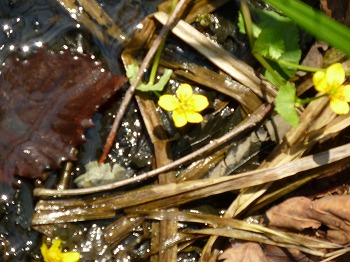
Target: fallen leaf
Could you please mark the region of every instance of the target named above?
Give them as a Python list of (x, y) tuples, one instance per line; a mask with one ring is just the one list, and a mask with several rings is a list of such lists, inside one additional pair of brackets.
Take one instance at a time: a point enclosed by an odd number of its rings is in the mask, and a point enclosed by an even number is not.
[(268, 261), (272, 262), (276, 261), (281, 262), (288, 262), (292, 261), (305, 262), (309, 262), (314, 261), (310, 256), (303, 253), (299, 250), (290, 248), (285, 248), (277, 246), (271, 245), (263, 245), (263, 249)]
[(294, 229), (300, 231), (304, 230), (306, 228), (311, 228), (316, 229), (322, 226), (320, 222), (311, 218), (309, 213), (313, 212), (312, 200), (305, 197), (297, 197), (293, 198), (290, 198), (278, 205), (273, 207), (266, 212), (266, 215), (269, 220), (269, 225), (279, 227)]
[(349, 16), (348, 18), (350, 11), (350, 5), (348, 0), (320, 0), (320, 5), (322, 10), (329, 16), (346, 25), (346, 26), (350, 26), (349, 21), (350, 23)]
[(0, 183), (11, 183), (14, 175), (35, 178), (41, 177), (46, 169), (58, 168), (64, 160), (76, 160), (72, 149), (85, 141), (84, 130), (92, 125), (90, 118), (97, 110), (97, 108), (109, 98), (127, 81), (126, 77), (116, 77), (102, 67), (101, 63), (92, 59), (90, 55), (73, 55), (67, 50), (56, 53), (40, 48), (33, 54), (23, 61), (13, 56), (7, 58), (0, 69), (0, 84), (1, 88), (0, 97)]
[(269, 225), (275, 227), (286, 228), (301, 231), (308, 228), (319, 229), (322, 225), (325, 229), (325, 237), (334, 243), (341, 244), (345, 244), (350, 242), (350, 195), (345, 195), (343, 196), (328, 196), (315, 200), (311, 200), (305, 197), (295, 197), (287, 200), (278, 205), (273, 207), (266, 212), (266, 215), (269, 220)]
[(229, 248), (225, 250), (224, 251), (218, 258), (220, 261), (229, 262), (241, 262), (239, 261), (246, 262), (267, 262), (268, 260), (265, 255), (261, 247), (258, 243), (250, 242), (240, 244), (236, 244)]
[[(324, 42), (320, 41), (316, 41), (310, 48), (306, 55), (301, 64), (304, 66), (315, 67), (317, 67), (322, 68), (324, 59), (323, 56), (323, 52), (324, 52), (328, 49), (328, 45)], [(296, 73), (300, 76), (305, 76), (307, 73), (303, 71), (299, 71)]]

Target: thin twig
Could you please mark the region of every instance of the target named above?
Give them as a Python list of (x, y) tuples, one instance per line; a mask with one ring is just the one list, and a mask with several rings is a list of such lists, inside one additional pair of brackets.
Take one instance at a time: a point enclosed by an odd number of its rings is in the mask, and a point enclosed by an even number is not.
[(36, 212), (33, 216), (32, 224), (34, 225), (100, 219), (102, 212), (109, 215), (118, 210), (123, 209), (127, 213), (134, 212), (135, 208), (145, 210), (165, 208), (175, 205), (181, 205), (196, 200), (201, 199), (220, 194), (275, 181), (298, 175), (302, 172), (316, 168), (328, 168), (330, 164), (340, 161), (349, 161), (350, 153), (350, 143), (330, 149), (314, 155), (310, 155), (297, 160), (292, 161), (277, 167), (261, 169), (224, 177), (183, 182), (178, 184), (156, 185), (145, 187), (127, 192), (112, 194), (101, 198), (93, 196), (82, 198), (59, 199), (49, 200), (40, 200), (36, 207)]
[(177, 6), (175, 7), (174, 11), (169, 18), (165, 26), (161, 30), (158, 36), (154, 41), (152, 45), (144, 59), (141, 65), (138, 73), (134, 81), (126, 93), (120, 107), (116, 113), (116, 117), (106, 141), (102, 154), (99, 160), (99, 163), (104, 163), (112, 146), (122, 119), (130, 102), (141, 79), (145, 71), (148, 67), (150, 62), (157, 51), (158, 48), (164, 39), (167, 33), (175, 24), (179, 15), (181, 14), (183, 8), (188, 0), (180, 0)]
[(202, 156), (206, 153), (222, 145), (236, 136), (239, 135), (260, 123), (272, 110), (272, 104), (262, 106), (257, 110), (248, 118), (237, 126), (231, 131), (225, 135), (219, 138), (212, 141), (205, 146), (173, 162), (169, 164), (156, 169), (134, 177), (125, 180), (112, 183), (105, 185), (98, 186), (89, 188), (73, 189), (63, 190), (57, 190), (41, 188), (34, 189), (34, 195), (42, 197), (57, 196), (74, 196), (88, 194), (105, 191), (121, 187), (127, 185), (145, 180), (180, 166), (200, 156)]

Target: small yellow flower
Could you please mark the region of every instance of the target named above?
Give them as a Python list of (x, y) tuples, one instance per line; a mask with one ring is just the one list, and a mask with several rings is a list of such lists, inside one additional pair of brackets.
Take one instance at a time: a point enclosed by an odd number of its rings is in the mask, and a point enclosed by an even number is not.
[(80, 257), (80, 253), (78, 252), (62, 252), (62, 249), (61, 244), (62, 240), (58, 238), (53, 241), (53, 242), (50, 248), (49, 249), (45, 243), (41, 246), (41, 252), (45, 262), (75, 262), (79, 261)]
[(188, 123), (199, 123), (203, 121), (202, 115), (198, 113), (206, 108), (209, 104), (207, 97), (200, 95), (193, 94), (192, 87), (188, 84), (181, 84), (176, 93), (176, 97), (172, 95), (163, 95), (159, 98), (158, 105), (167, 111), (171, 111), (173, 120), (176, 127), (182, 127)]
[(345, 72), (343, 66), (339, 63), (335, 63), (326, 69), (326, 72), (320, 71), (316, 72), (313, 77), (313, 82), (316, 90), (322, 93), (326, 94), (330, 96), (330, 106), (333, 111), (338, 114), (347, 114), (349, 111), (349, 106), (348, 102), (350, 102), (350, 85), (343, 85), (345, 78)]

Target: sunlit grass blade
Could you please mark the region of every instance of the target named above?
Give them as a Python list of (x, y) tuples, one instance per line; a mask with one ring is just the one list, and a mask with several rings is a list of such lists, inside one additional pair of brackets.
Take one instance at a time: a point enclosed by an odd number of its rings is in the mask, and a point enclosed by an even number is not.
[(331, 45), (340, 49), (344, 52), (350, 57), (350, 29), (334, 20), (330, 18), (321, 12), (298, 0), (287, 0), (283, 1), (277, 0), (265, 0), (263, 1), (270, 4), (282, 12), (293, 20), (302, 28), (319, 39), (327, 42)]

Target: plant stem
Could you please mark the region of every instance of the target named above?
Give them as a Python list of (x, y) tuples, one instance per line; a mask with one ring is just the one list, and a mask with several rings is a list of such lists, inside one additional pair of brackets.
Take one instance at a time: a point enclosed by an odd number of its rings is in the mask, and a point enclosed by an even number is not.
[(295, 105), (296, 103), (296, 107), (299, 107), (300, 105), (304, 105), (309, 103), (322, 97), (327, 96), (324, 94), (322, 95), (321, 95), (314, 97), (308, 97), (303, 99), (297, 98)]
[[(275, 61), (278, 63), (286, 67), (293, 68), (303, 71), (310, 72), (314, 72), (312, 73), (319, 71), (326, 71), (326, 68), (310, 67), (292, 63), (281, 59)], [(345, 73), (346, 75), (350, 75), (350, 71), (348, 70), (346, 70)]]
[[(253, 50), (254, 42), (253, 28), (253, 24), (250, 13), (249, 8), (249, 7), (246, 0), (242, 0), (240, 1), (241, 5), (241, 10), (247, 35), (248, 37), (251, 49)], [(270, 72), (271, 76), (275, 79), (279, 86), (283, 85), (283, 82), (281, 78), (277, 72), (273, 69), (265, 58), (261, 55), (257, 53), (251, 52), (258, 61), (266, 70)]]
[(310, 72), (324, 71), (326, 70), (325, 68), (321, 68), (305, 66), (297, 64), (292, 63), (281, 59), (275, 61), (281, 65), (285, 66), (289, 68), (292, 68), (308, 72)]
[(126, 93), (121, 105), (120, 106), (116, 115), (116, 117), (110, 131), (105, 143), (102, 154), (99, 159), (99, 163), (104, 163), (108, 156), (109, 152), (112, 147), (114, 139), (117, 135), (117, 131), (119, 127), (123, 117), (138, 85), (144, 73), (144, 71), (148, 66), (151, 60), (154, 56), (165, 37), (168, 31), (174, 26), (176, 22), (178, 17), (182, 14), (184, 8), (186, 7), (189, 0), (180, 0), (178, 4), (173, 12), (169, 18), (165, 26), (161, 30), (158, 36), (154, 41), (148, 52), (145, 57), (141, 65), (138, 73), (134, 81), (131, 85)]
[(254, 56), (259, 62), (271, 75), (276, 81), (280, 87), (281, 86), (285, 84), (284, 83), (281, 77), (272, 67), (267, 61), (261, 54), (255, 53), (254, 52), (252, 53)]
[(246, 0), (241, 0), (241, 11), (244, 21), (244, 23), (246, 31), (251, 49), (253, 48), (254, 44), (255, 39), (254, 41), (253, 29), (253, 25), (249, 9), (249, 7)]
[[(164, 39), (160, 45), (155, 55), (151, 71), (149, 80), (148, 85), (154, 85), (155, 80), (161, 55), (165, 44), (165, 39), (167, 38), (168, 32), (164, 37)], [(173, 0), (170, 12), (170, 16), (172, 14), (177, 4), (178, 0)]]

